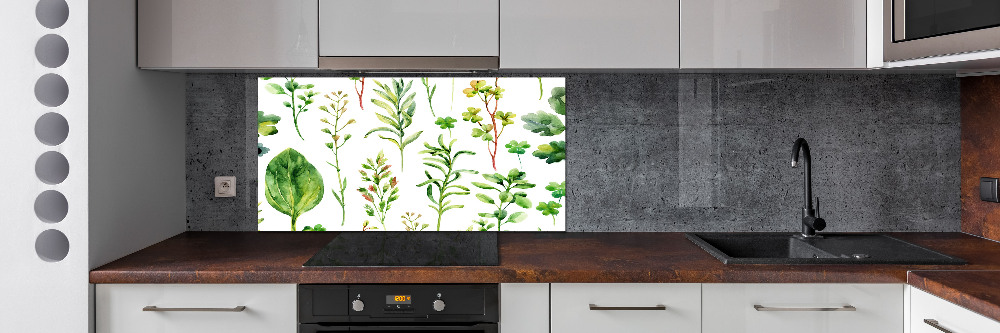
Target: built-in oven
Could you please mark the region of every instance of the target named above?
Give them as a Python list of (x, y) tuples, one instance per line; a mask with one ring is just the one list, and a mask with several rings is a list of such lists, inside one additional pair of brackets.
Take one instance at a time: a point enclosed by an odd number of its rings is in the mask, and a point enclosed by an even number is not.
[(499, 299), (498, 286), (494, 284), (435, 285), (425, 284), (374, 285), (340, 285), (316, 284), (298, 286), (299, 318), (299, 333), (344, 332), (395, 333), (403, 332), (498, 333)]
[(1000, 1), (996, 0), (884, 0), (884, 61), (897, 61), (989, 50), (1000, 49)]

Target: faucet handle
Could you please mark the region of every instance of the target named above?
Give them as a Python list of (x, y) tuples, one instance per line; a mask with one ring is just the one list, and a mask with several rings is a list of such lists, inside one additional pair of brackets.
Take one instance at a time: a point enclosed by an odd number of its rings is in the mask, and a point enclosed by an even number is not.
[(820, 217), (820, 201), (818, 196), (815, 197), (816, 202), (815, 207), (815, 215), (817, 218)]

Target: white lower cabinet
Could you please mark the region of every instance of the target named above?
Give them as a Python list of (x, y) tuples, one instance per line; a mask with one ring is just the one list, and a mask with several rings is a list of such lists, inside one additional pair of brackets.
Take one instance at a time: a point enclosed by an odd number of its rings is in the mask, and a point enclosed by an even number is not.
[(703, 333), (836, 333), (843, 332), (862, 333), (869, 332), (874, 333), (903, 332), (903, 320), (905, 286), (901, 284), (704, 284), (702, 304)]
[(910, 312), (909, 319), (910, 333), (939, 333), (943, 332), (958, 333), (1000, 332), (1000, 323), (918, 289), (910, 287)]
[(691, 333), (701, 332), (701, 284), (665, 284), (638, 283), (634, 284), (551, 284), (551, 333), (620, 332), (639, 333), (654, 332)]
[(97, 284), (96, 289), (96, 333), (171, 332), (186, 333), (217, 332), (269, 332), (297, 332), (297, 320), (296, 285), (291, 284)]
[(549, 292), (550, 285), (546, 283), (501, 283), (500, 288), (500, 333), (549, 333)]

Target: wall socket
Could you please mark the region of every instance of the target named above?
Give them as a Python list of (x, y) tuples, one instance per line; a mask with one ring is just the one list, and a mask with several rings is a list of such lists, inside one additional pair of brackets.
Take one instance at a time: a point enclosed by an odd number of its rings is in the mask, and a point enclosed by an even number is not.
[(215, 197), (236, 197), (236, 189), (235, 184), (236, 176), (219, 176), (215, 178)]

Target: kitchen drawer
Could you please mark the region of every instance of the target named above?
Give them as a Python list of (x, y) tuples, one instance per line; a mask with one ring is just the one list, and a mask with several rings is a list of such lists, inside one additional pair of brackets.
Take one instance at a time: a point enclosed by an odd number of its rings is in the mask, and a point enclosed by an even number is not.
[(700, 332), (700, 304), (701, 284), (551, 284), (551, 332), (572, 332), (576, 333), (595, 332), (619, 332), (642, 333), (648, 332), (695, 333)]
[(910, 288), (910, 333), (938, 333), (945, 332), (925, 322), (926, 319), (937, 321), (938, 325), (948, 332), (957, 333), (1000, 332), (1000, 323), (957, 305), (915, 288)]
[[(703, 333), (782, 333), (786, 332), (809, 333), (870, 332), (874, 333), (903, 332), (904, 285), (900, 284), (704, 284), (702, 304), (703, 314)], [(816, 308), (833, 309), (848, 306), (854, 306), (855, 311), (821, 311)]]
[[(199, 333), (204, 332), (297, 332), (296, 284), (188, 284), (184, 285), (170, 284), (97, 284), (96, 289), (96, 328), (98, 333), (167, 332)], [(142, 311), (146, 306), (168, 309), (172, 308), (229, 309), (239, 306), (246, 306), (241, 312), (205, 311)]]

